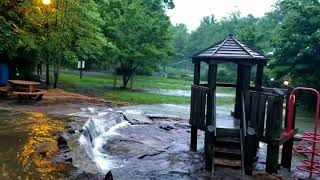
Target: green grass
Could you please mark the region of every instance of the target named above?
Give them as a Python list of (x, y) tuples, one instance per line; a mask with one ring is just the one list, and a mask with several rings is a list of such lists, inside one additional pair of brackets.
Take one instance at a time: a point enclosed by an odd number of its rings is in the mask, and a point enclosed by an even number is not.
[(81, 80), (79, 77), (79, 75), (71, 74), (61, 73), (59, 77), (60, 84), (61, 83), (69, 85), (73, 85), (83, 87), (87, 86), (102, 87), (108, 85), (110, 85), (111, 86), (113, 81), (112, 80), (111, 76), (107, 75), (105, 77), (97, 76), (83, 76)]
[[(131, 91), (127, 90), (113, 90), (105, 93), (104, 92), (104, 96), (108, 99), (119, 102), (126, 102), (140, 104), (159, 104), (163, 103), (174, 104), (190, 104), (190, 97), (178, 96), (161, 95), (148, 93)], [(233, 98), (217, 98), (217, 103), (220, 105), (228, 105), (233, 104)]]
[[(192, 81), (188, 80), (178, 79), (172, 79), (159, 77), (149, 76), (135, 76), (134, 83), (134, 87), (139, 89), (143, 88), (166, 89), (171, 89), (190, 90), (191, 85)], [(61, 73), (60, 78), (60, 82), (64, 84), (86, 87), (95, 87), (100, 88), (108, 86), (111, 87), (113, 84), (113, 76), (109, 74), (102, 74), (102, 73), (91, 75), (84, 75), (82, 79), (80, 79), (78, 74)], [(218, 93), (229, 93), (231, 94), (235, 92), (233, 88), (226, 88), (218, 87), (217, 90)], [(121, 87), (122, 80), (119, 75), (117, 78), (117, 87)]]
[[(159, 77), (145, 76), (135, 76), (134, 81), (134, 87), (137, 88), (152, 88), (159, 89), (157, 88), (166, 89), (176, 89), (189, 90), (192, 82), (190, 81), (183, 80), (177, 79), (167, 79)], [(60, 78), (60, 82), (67, 84), (71, 84), (79, 86), (93, 86), (97, 87), (110, 86), (110, 88), (113, 84), (113, 76), (109, 74), (84, 75), (82, 79), (79, 78), (79, 75), (73, 74), (61, 73)], [(122, 84), (122, 78), (121, 76), (117, 76), (117, 87), (120, 87)]]
[[(113, 76), (109, 74), (97, 73), (86, 73), (81, 80), (78, 74), (66, 72), (60, 73), (60, 85), (70, 88), (75, 88), (79, 89), (83, 92), (90, 94), (101, 95), (111, 100), (119, 102), (125, 102), (141, 104), (171, 103), (172, 104), (190, 104), (190, 97), (177, 96), (165, 95), (161, 95), (143, 92), (126, 90), (122, 90), (119, 88), (115, 90), (110, 90), (113, 84)], [(150, 76), (135, 76), (134, 83), (134, 88), (137, 89), (149, 88), (154, 89), (174, 89), (186, 90), (190, 91), (191, 87), (192, 81), (188, 80), (178, 79), (174, 79), (158, 77)], [(222, 98), (218, 97), (216, 102), (220, 105), (224, 105), (233, 104), (233, 98), (226, 97)], [(217, 93), (234, 93), (234, 88), (217, 88)], [(117, 77), (118, 84), (117, 88), (121, 86), (122, 80), (120, 76)]]

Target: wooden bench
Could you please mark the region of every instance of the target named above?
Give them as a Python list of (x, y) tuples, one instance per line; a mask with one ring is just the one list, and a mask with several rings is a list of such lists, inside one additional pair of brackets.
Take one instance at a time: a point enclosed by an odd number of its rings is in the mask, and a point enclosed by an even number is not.
[(30, 100), (34, 99), (34, 100), (38, 101), (42, 100), (43, 95), (47, 93), (45, 90), (42, 90), (38, 89), (37, 91), (33, 92), (22, 92), (16, 91), (12, 92), (12, 95), (18, 96), (19, 98), (19, 100)]
[(0, 87), (0, 95), (3, 97), (7, 97), (11, 95), (9, 94), (13, 91), (12, 90), (9, 85), (5, 86)]

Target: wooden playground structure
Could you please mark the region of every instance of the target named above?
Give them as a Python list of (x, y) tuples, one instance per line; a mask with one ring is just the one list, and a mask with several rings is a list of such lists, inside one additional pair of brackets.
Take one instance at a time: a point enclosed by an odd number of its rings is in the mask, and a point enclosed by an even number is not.
[[(191, 140), (190, 147), (192, 151), (197, 151), (197, 134), (199, 129), (205, 132), (205, 164), (206, 170), (210, 171), (214, 170), (215, 165), (226, 160), (238, 160), (243, 172), (247, 175), (251, 175), (253, 171), (253, 165), (257, 160), (257, 150), (259, 146), (259, 142), (267, 143), (266, 172), (271, 173), (278, 173), (279, 165), (280, 146), (282, 146), (281, 166), (290, 169), (291, 165), (293, 145), (293, 138), (297, 131), (294, 126), (295, 116), (295, 111), (292, 115), (292, 122), (287, 122), (289, 96), (291, 92), (291, 88), (285, 89), (277, 89), (263, 88), (262, 85), (264, 68), (267, 63), (267, 58), (259, 52), (236, 39), (231, 33), (226, 39), (196, 54), (191, 58), (194, 65), (194, 78), (192, 87), (190, 120), (191, 128)], [(236, 88), (235, 106), (234, 111), (231, 116), (221, 116), (216, 113), (216, 87), (231, 87)], [(235, 63), (237, 66), (237, 81), (235, 84), (229, 83), (217, 83), (218, 65), (225, 63)], [(201, 63), (206, 63), (208, 66), (208, 76), (206, 84), (200, 83)], [(254, 66), (257, 68), (254, 86), (250, 86), (251, 71)], [(228, 126), (220, 126), (221, 122), (226, 122), (229, 121)]]

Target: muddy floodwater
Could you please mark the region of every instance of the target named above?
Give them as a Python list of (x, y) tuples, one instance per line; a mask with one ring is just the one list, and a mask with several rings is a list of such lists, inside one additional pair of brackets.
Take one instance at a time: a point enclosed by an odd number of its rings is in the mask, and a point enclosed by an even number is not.
[[(174, 180), (181, 179), (275, 179), (275, 176), (264, 174), (266, 151), (266, 144), (260, 143), (259, 159), (255, 170), (263, 175), (252, 177), (243, 176), (240, 168), (217, 167), (216, 172), (211, 174), (204, 171), (203, 150), (204, 133), (199, 131), (198, 142), (198, 152), (189, 151), (190, 126), (188, 122), (190, 107), (166, 104), (159, 105), (141, 105), (117, 108), (91, 107), (83, 107), (67, 115), (49, 115), (44, 113), (28, 112), (23, 113), (7, 111), (0, 111), (0, 179), (102, 179), (111, 169), (114, 179), (122, 180), (133, 179), (170, 179)], [(304, 156), (299, 154), (294, 154), (292, 173), (282, 170), (281, 175), (286, 179), (290, 179), (295, 174), (307, 176), (295, 170), (295, 167)], [(311, 119), (298, 119), (297, 125), (305, 129), (312, 128)], [(234, 106), (221, 106), (217, 108), (217, 114), (224, 113), (229, 115)], [(61, 135), (66, 141), (68, 150), (59, 148), (57, 140)]]
[[(0, 111), (0, 179), (54, 179), (67, 177), (67, 175), (73, 168), (71, 164), (55, 163), (53, 158), (58, 152), (56, 141), (53, 134), (59, 131), (63, 131), (68, 119), (58, 118), (60, 117), (46, 115), (42, 113), (21, 113), (4, 111)], [(45, 150), (46, 154), (42, 154)]]

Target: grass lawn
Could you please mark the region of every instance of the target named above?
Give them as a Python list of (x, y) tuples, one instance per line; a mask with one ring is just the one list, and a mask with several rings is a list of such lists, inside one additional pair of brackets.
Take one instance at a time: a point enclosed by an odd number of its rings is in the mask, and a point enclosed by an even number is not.
[[(177, 79), (172, 79), (159, 77), (149, 76), (135, 76), (134, 83), (134, 87), (139, 89), (143, 88), (164, 89), (170, 89), (189, 90), (193, 82), (189, 80)], [(79, 78), (79, 75), (75, 74), (67, 73), (61, 73), (59, 79), (61, 83), (71, 85), (89, 87), (112, 87), (113, 81), (113, 76), (109, 74), (105, 74), (99, 73), (92, 75), (84, 75), (82, 79)], [(227, 93), (232, 94), (236, 91), (232, 88), (226, 88), (218, 87), (217, 90), (218, 93)], [(122, 82), (122, 77), (118, 75), (117, 80), (118, 82), (116, 87), (120, 87)]]
[[(177, 79), (167, 79), (159, 77), (145, 76), (135, 76), (134, 81), (134, 87), (136, 88), (140, 88), (171, 89), (176, 89), (189, 90), (192, 83), (193, 82), (189, 80)], [(82, 79), (79, 78), (79, 75), (66, 73), (61, 73), (60, 76), (60, 82), (67, 84), (71, 84), (81, 86), (98, 86), (96, 87), (110, 86), (110, 88), (113, 84), (113, 76), (109, 74), (104, 74), (84, 75)], [(119, 88), (122, 84), (122, 78), (121, 76), (117, 76), (117, 85)]]
[[(190, 97), (154, 94), (138, 91), (124, 90), (120, 89), (112, 89), (113, 80), (113, 76), (109, 74), (97, 73), (86, 73), (81, 80), (78, 74), (72, 73), (60, 73), (60, 84), (68, 87), (80, 89), (84, 92), (99, 94), (103, 96), (107, 99), (120, 102), (126, 102), (138, 104), (153, 104), (160, 103), (183, 104), (190, 104)], [(139, 89), (147, 88), (156, 89), (188, 90), (189, 91), (192, 83), (193, 82), (189, 80), (177, 79), (168, 79), (159, 77), (145, 76), (136, 76), (134, 83), (134, 88)], [(220, 105), (229, 105), (234, 103), (234, 98), (228, 97), (218, 97), (216, 102)], [(234, 89), (230, 88), (218, 88), (217, 91), (219, 93), (234, 93)], [(122, 80), (120, 76), (118, 76), (118, 87), (121, 87)]]

